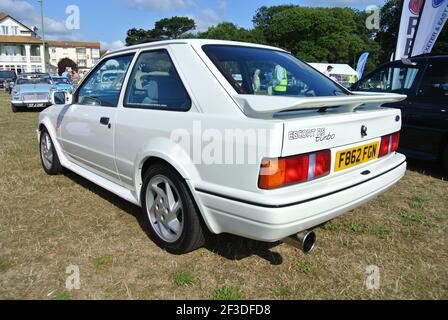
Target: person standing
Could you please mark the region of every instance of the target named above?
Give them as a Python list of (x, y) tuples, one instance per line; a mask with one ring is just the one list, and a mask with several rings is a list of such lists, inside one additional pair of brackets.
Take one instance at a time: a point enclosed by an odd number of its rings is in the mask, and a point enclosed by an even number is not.
[(66, 67), (64, 73), (63, 71), (62, 76), (70, 80), (71, 80), (71, 73), (69, 67)]
[(73, 84), (78, 84), (78, 82), (80, 79), (79, 75), (76, 71), (76, 70), (73, 69), (72, 71), (71, 78)]
[(260, 69), (256, 69), (253, 78), (253, 85), (254, 93), (256, 94), (260, 91), (261, 85), (260, 75), (261, 71)]
[(333, 66), (329, 65), (324, 73), (328, 78), (331, 78), (331, 74), (334, 69)]
[(273, 87), (273, 91), (274, 95), (285, 95), (287, 91), (288, 78), (287, 75), (287, 70), (281, 66), (277, 64), (274, 69), (273, 76), (273, 82), (272, 80)]

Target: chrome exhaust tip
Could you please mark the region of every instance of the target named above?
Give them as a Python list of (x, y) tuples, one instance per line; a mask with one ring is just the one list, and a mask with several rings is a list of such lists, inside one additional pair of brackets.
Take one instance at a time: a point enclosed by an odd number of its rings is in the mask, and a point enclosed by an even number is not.
[(282, 240), (285, 243), (301, 250), (306, 254), (307, 254), (313, 251), (316, 245), (316, 235), (314, 231), (304, 231), (299, 233)]

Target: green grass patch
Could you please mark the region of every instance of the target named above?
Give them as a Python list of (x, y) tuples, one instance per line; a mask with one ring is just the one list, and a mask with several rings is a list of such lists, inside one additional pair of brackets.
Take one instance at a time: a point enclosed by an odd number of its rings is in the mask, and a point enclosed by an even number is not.
[(353, 222), (347, 226), (348, 231), (355, 234), (365, 234), (367, 230), (368, 229), (366, 225)]
[(295, 295), (295, 290), (289, 286), (287, 285), (279, 285), (276, 289), (276, 294), (281, 297), (290, 297)]
[(70, 293), (66, 292), (62, 292), (55, 295), (54, 300), (58, 300), (63, 301), (71, 300), (71, 296)]
[(315, 269), (316, 269), (316, 266), (314, 264), (307, 262), (303, 261), (299, 261), (297, 264), (297, 266), (298, 270), (304, 273), (309, 273)]
[(415, 227), (405, 226), (407, 227), (402, 227), (400, 230), (401, 233), (406, 236), (420, 236), (423, 234), (414, 228)]
[(323, 230), (330, 231), (336, 231), (338, 228), (338, 226), (331, 221), (329, 221), (323, 225), (322, 228)]
[(192, 284), (193, 282), (193, 276), (190, 274), (186, 272), (178, 272), (180, 273), (176, 273), (174, 277), (174, 283), (178, 286), (187, 286)]
[(242, 300), (243, 298), (242, 294), (237, 290), (232, 288), (226, 287), (225, 287), (215, 291), (212, 298), (215, 300), (224, 300), (222, 301), (231, 300)]
[(421, 223), (422, 224), (427, 222), (427, 217), (420, 213), (414, 211), (410, 211), (404, 210), (405, 211), (401, 211), (400, 215), (401, 219), (401, 223), (406, 226), (413, 222)]
[(372, 233), (377, 236), (381, 238), (384, 238), (391, 234), (390, 230), (389, 230), (382, 226), (374, 226), (372, 229)]
[(423, 210), (426, 202), (426, 200), (418, 196), (414, 196), (410, 199), (409, 204), (409, 206), (413, 209), (419, 210)]
[(101, 257), (94, 259), (94, 264), (95, 268), (100, 269), (104, 268), (112, 264), (113, 259), (112, 256), (103, 256), (105, 257)]

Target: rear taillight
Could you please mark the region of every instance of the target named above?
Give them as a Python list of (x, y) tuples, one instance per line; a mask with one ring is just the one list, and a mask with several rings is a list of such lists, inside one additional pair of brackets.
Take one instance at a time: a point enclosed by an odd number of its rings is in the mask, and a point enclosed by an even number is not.
[(390, 143), (391, 141), (390, 136), (384, 136), (383, 138), (382, 136), (380, 149), (379, 156), (380, 158), (384, 156), (389, 154), (390, 147)]
[(400, 139), (400, 133), (398, 132), (391, 135), (389, 135), (382, 137), (379, 155), (379, 158), (383, 157), (398, 150)]
[(392, 139), (391, 152), (394, 152), (398, 150), (400, 141), (400, 134), (399, 132), (392, 135)]
[(313, 180), (328, 175), (331, 169), (331, 154), (330, 150), (326, 150), (319, 152), (274, 160), (266, 160), (262, 163), (259, 181), (259, 187), (262, 189), (273, 189), (283, 187), (289, 185)]

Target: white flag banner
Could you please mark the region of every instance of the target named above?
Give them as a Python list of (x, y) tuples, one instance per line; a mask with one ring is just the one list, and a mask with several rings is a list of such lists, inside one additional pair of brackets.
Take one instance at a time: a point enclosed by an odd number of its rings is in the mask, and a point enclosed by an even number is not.
[(448, 18), (448, 0), (426, 0), (425, 4), (422, 10), (420, 21), (413, 45), (412, 56), (428, 53), (430, 53), (436, 41)]
[(423, 0), (404, 0), (399, 32), (397, 43), (397, 46), (395, 54), (395, 60), (399, 60), (403, 58), (407, 58), (410, 56), (410, 52), (415, 34), (418, 21), (421, 10), (425, 1)]

